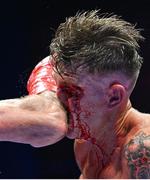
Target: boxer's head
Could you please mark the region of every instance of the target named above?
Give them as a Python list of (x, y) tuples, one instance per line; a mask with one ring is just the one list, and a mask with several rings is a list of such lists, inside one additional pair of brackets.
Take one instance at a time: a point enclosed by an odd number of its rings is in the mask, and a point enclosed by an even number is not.
[[(56, 34), (50, 46), (52, 55), (54, 54), (54, 62), (56, 71), (58, 74), (56, 79), (58, 86), (58, 96), (68, 111), (70, 111), (74, 119), (88, 123), (92, 122), (92, 125), (96, 124), (94, 120), (100, 117), (104, 119), (110, 114), (107, 112), (112, 112), (118, 108), (124, 108), (133, 89), (137, 79), (142, 63), (142, 59), (138, 53), (139, 46), (137, 41), (143, 39), (138, 30), (136, 30), (134, 26), (116, 16), (110, 16), (106, 15), (102, 17), (98, 16), (97, 11), (91, 11), (68, 18), (65, 23), (60, 24), (56, 32)], [(81, 124), (75, 124), (72, 126), (81, 126)]]

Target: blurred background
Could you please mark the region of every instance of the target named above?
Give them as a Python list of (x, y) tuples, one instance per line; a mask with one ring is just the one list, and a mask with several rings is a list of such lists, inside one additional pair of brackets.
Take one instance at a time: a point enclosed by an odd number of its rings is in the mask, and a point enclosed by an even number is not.
[[(4, 0), (0, 1), (0, 80), (1, 84), (0, 89), (1, 99), (6, 99), (19, 97), (27, 94), (26, 85), (27, 80), (34, 66), (43, 58), (49, 54), (49, 45), (56, 29), (61, 22), (64, 22), (66, 17), (75, 15), (77, 11), (85, 10), (100, 9), (102, 13), (107, 12), (116, 14), (120, 16), (125, 20), (137, 25), (137, 28), (143, 29), (142, 34), (146, 39), (144, 43), (141, 43), (141, 54), (144, 58), (144, 62), (138, 82), (131, 98), (133, 106), (139, 110), (145, 112), (150, 113), (150, 43), (150, 9), (149, 0), (144, 0), (140, 1), (134, 0), (92, 0), (87, 1), (81, 0), (71, 0), (73, 1), (62, 0)], [(80, 174), (79, 170), (75, 161), (73, 149), (73, 141), (66, 138), (61, 141), (51, 146), (40, 148), (34, 148), (29, 145), (7, 142), (0, 142), (0, 178), (74, 178), (78, 178)]]

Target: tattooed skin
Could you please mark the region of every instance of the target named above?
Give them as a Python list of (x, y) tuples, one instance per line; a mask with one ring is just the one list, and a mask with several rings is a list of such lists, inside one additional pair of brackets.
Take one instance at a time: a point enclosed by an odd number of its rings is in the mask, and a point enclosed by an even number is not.
[(129, 142), (125, 147), (125, 158), (127, 159), (128, 163), (128, 164), (130, 171), (131, 178), (140, 179), (146, 179), (150, 178), (150, 135), (147, 135), (142, 132), (141, 132), (138, 134), (132, 139)]

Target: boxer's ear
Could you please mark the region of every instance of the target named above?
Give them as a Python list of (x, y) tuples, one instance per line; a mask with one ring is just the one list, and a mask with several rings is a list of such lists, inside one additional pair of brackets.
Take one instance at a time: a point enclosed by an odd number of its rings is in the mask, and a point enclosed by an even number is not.
[(111, 108), (112, 108), (118, 105), (123, 101), (126, 94), (126, 92), (125, 87), (120, 84), (114, 84), (110, 86), (108, 92), (107, 96), (108, 100), (107, 98), (108, 107)]

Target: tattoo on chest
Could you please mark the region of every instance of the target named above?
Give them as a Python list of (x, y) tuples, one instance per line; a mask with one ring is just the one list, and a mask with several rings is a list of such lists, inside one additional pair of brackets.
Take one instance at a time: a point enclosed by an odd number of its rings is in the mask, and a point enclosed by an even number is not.
[(125, 157), (127, 160), (130, 171), (131, 178), (135, 178), (144, 179), (150, 178), (150, 135), (146, 135), (145, 133), (141, 132), (138, 134), (132, 139), (129, 142), (125, 147), (125, 149), (124, 154), (125, 152)]

